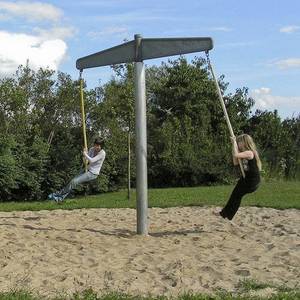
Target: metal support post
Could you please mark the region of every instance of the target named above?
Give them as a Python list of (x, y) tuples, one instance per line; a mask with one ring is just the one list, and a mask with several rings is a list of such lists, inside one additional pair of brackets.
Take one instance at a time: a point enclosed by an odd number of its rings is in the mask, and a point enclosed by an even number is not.
[(137, 161), (136, 172), (136, 180), (137, 202), (137, 233), (139, 234), (148, 235), (148, 202), (147, 185), (148, 187), (147, 178), (147, 140), (146, 117), (146, 98), (145, 75), (145, 67), (143, 62), (139, 61), (140, 55), (140, 49), (139, 49), (141, 37), (138, 35), (135, 36), (136, 44), (136, 51), (135, 74), (135, 108), (136, 122), (135, 126), (136, 136), (136, 157)]

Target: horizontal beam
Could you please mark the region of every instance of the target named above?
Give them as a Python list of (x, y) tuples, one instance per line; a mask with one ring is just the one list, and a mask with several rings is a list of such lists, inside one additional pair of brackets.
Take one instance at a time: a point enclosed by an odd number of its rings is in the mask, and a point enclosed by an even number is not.
[(87, 69), (85, 68), (90, 68), (104, 66), (116, 64), (132, 62), (134, 58), (135, 46), (135, 40), (107, 49), (87, 56), (80, 58), (76, 61), (76, 68), (80, 70)]
[(90, 68), (110, 65), (124, 63), (142, 61), (148, 59), (191, 53), (211, 50), (213, 47), (213, 40), (209, 37), (193, 37), (189, 38), (141, 38), (139, 44), (134, 40), (81, 58), (76, 61), (76, 68), (80, 70)]
[(206, 37), (202, 38), (197, 37), (193, 38), (161, 38), (156, 39), (154, 38), (150, 38), (142, 39), (142, 60), (149, 59), (158, 58), (168, 56), (178, 55), (191, 53), (211, 50), (213, 47), (213, 43), (212, 38)]

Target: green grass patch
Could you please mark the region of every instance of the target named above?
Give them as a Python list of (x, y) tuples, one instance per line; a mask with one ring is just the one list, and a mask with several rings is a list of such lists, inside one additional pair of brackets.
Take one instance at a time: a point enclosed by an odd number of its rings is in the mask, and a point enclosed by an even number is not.
[(263, 283), (256, 281), (258, 280), (250, 279), (247, 279), (240, 281), (237, 287), (239, 293), (242, 294), (248, 293), (250, 292), (263, 290), (267, 288), (270, 288), (277, 292), (281, 293), (285, 293), (300, 292), (297, 288), (297, 290), (295, 290), (283, 285), (278, 285), (267, 283)]
[[(227, 201), (234, 186), (228, 185), (226, 186), (209, 186), (184, 188), (149, 189), (149, 207), (166, 207), (189, 206), (223, 206)], [(62, 204), (58, 204), (53, 201), (44, 200), (37, 202), (4, 202), (0, 203), (0, 211), (23, 211), (28, 210), (32, 211), (41, 210), (68, 209), (91, 208), (136, 208), (135, 191), (132, 191), (130, 200), (127, 199), (127, 190), (115, 192), (69, 199)], [(244, 197), (242, 202), (242, 206), (248, 206), (269, 207), (277, 209), (282, 209), (293, 208), (300, 209), (300, 182), (290, 181), (276, 181), (272, 182), (263, 182), (257, 191)]]
[(92, 290), (93, 289), (89, 289), (80, 293), (76, 293), (71, 296), (64, 296), (46, 297), (35, 295), (29, 292), (23, 291), (16, 292), (18, 291), (4, 293), (0, 293), (0, 300), (68, 300), (135, 300), (251, 300), (293, 300), (300, 299), (300, 290), (290, 290), (285, 292), (275, 291), (276, 293), (265, 296), (258, 296), (247, 294), (238, 294), (234, 295), (230, 293), (225, 292), (217, 293), (213, 295), (203, 294), (193, 294), (189, 293), (185, 294), (175, 297), (170, 298), (163, 296), (156, 297), (146, 296), (134, 296), (112, 292), (107, 294), (99, 295)]

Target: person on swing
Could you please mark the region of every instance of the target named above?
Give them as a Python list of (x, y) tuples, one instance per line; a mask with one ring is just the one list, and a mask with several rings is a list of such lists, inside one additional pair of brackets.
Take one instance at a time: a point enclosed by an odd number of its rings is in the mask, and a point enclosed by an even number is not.
[(103, 142), (100, 138), (95, 138), (94, 145), (88, 152), (85, 148), (83, 152), (84, 159), (88, 160), (88, 166), (87, 171), (80, 174), (74, 178), (62, 189), (58, 192), (50, 194), (47, 199), (55, 200), (57, 202), (61, 202), (68, 196), (70, 192), (74, 189), (80, 184), (91, 181), (95, 179), (99, 176), (101, 168), (105, 159), (106, 153), (103, 148)]
[(241, 177), (238, 181), (227, 203), (224, 208), (220, 211), (214, 211), (214, 215), (220, 216), (226, 219), (232, 220), (238, 210), (240, 206), (242, 197), (246, 194), (256, 191), (259, 186), (260, 182), (260, 173), (262, 164), (257, 151), (256, 146), (253, 140), (250, 136), (246, 134), (242, 134), (237, 137), (231, 138), (233, 146), (233, 162), (235, 166), (239, 164), (239, 159), (241, 160), (245, 175), (245, 177)]

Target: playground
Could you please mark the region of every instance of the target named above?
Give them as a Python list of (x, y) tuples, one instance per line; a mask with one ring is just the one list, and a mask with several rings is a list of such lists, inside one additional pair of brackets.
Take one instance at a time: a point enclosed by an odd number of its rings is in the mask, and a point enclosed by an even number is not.
[[(299, 230), (300, 226), (299, 211), (295, 209), (278, 210), (271, 208), (242, 207), (234, 222), (227, 222), (213, 215), (213, 207), (170, 207), (170, 208), (149, 208), (150, 232), (148, 236), (136, 235), (136, 210), (128, 208), (109, 209), (103, 208), (68, 210), (5, 212), (0, 212), (1, 226), (0, 239), (1, 291), (9, 291), (17, 288), (52, 297), (65, 293), (69, 295), (90, 288), (100, 294), (113, 291), (133, 295), (156, 295), (175, 296), (187, 292), (211, 294), (221, 290), (234, 292), (242, 280), (250, 280), (294, 288), (299, 280)], [(263, 293), (273, 293), (271, 288), (259, 291)]]
[(274, 4), (268, 1), (82, 1), (0, 1), (0, 300), (295, 300), (300, 298), (300, 101), (298, 78), (300, 74), (299, 38), (300, 32), (299, 16), (300, 2), (287, 1)]

